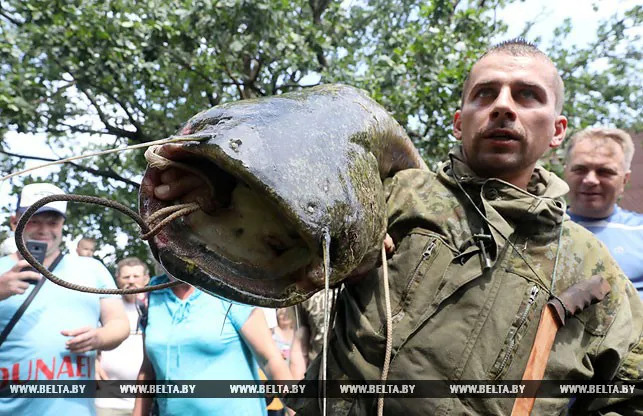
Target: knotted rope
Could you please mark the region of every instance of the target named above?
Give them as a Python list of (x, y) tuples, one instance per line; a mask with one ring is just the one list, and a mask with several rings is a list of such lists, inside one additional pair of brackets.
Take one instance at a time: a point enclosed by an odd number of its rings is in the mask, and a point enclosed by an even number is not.
[(102, 289), (79, 285), (71, 283), (57, 277), (43, 266), (27, 249), (23, 237), (24, 230), (28, 222), (38, 209), (51, 202), (60, 201), (80, 202), (98, 205), (114, 209), (132, 218), (139, 226), (141, 230), (141, 238), (146, 240), (159, 233), (164, 226), (180, 216), (186, 215), (199, 209), (198, 204), (194, 203), (178, 205), (164, 209), (162, 213), (156, 212), (152, 222), (156, 222), (162, 215), (169, 213), (170, 215), (163, 219), (151, 229), (140, 215), (121, 203), (103, 198), (90, 196), (69, 194), (51, 195), (39, 200), (30, 206), (20, 218), (15, 231), (15, 239), (18, 250), (24, 259), (51, 282), (69, 289), (90, 293), (101, 294), (110, 294), (125, 295), (141, 293), (163, 289), (183, 284), (180, 280), (147, 287), (127, 289)]

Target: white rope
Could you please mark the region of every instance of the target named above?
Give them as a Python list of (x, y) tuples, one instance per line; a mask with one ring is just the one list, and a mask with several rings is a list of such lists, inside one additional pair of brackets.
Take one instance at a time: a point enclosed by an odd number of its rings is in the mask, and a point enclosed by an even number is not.
[(81, 155), (79, 155), (46, 163), (7, 175), (0, 178), (0, 181), (4, 181), (13, 177), (22, 175), (29, 172), (51, 166), (62, 164), (76, 160), (82, 159), (130, 150), (158, 145), (187, 141), (196, 141), (205, 139), (210, 137), (210, 135), (206, 136), (202, 135), (196, 135), (194, 136), (173, 136), (160, 140), (133, 145), (122, 148), (112, 149)]
[[(382, 244), (382, 260), (383, 280), (385, 301), (386, 323), (386, 343), (385, 356), (381, 376), (381, 384), (385, 384), (388, 376), (389, 369), (392, 350), (392, 318), (390, 298), (389, 288), (388, 269), (385, 244)], [(384, 397), (381, 394), (378, 398), (377, 409), (377, 416), (383, 416)]]
[(330, 237), (328, 233), (324, 233), (324, 240), (323, 257), (324, 263), (324, 326), (323, 337), (322, 360), (321, 376), (322, 388), (322, 416), (327, 416), (327, 411), (326, 383), (327, 377), (327, 359), (328, 339), (328, 335), (330, 323), (329, 292), (330, 258), (329, 260)]

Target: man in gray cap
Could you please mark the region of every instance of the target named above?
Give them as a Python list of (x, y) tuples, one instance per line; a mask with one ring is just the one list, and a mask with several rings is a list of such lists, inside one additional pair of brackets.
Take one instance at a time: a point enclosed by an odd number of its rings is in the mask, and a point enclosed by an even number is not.
[[(95, 350), (110, 350), (119, 345), (129, 334), (129, 325), (120, 296), (103, 296), (73, 291), (48, 282), (41, 282), (42, 276), (34, 271), (25, 269), (29, 264), (16, 252), (0, 259), (0, 390), (11, 383), (22, 382), (29, 380), (94, 380)], [(114, 281), (105, 267), (93, 258), (61, 255), (61, 248), (63, 227), (66, 217), (66, 202), (58, 201), (42, 207), (31, 217), (24, 230), (24, 241), (32, 240), (47, 243), (44, 265), (57, 276), (71, 283), (101, 288), (115, 288)], [(5, 414), (59, 414), (90, 415), (94, 413), (92, 398), (50, 398), (40, 400), (20, 397), (1, 397), (0, 408)], [(22, 215), (28, 207), (45, 196), (64, 193), (59, 187), (45, 183), (26, 184), (21, 193), (14, 221)], [(16, 314), (30, 294), (40, 288), (22, 314)]]

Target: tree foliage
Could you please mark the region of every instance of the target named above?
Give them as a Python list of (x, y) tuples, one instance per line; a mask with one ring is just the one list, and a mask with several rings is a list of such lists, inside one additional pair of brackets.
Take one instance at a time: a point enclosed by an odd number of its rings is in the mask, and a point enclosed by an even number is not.
[[(223, 102), (281, 93), (321, 83), (341, 82), (364, 88), (396, 116), (430, 164), (442, 159), (453, 142), (450, 134), (452, 114), (458, 106), (461, 86), (470, 63), (507, 27), (494, 19), (494, 11), (507, 3), (503, 0), (468, 2), (453, 0), (381, 0), (343, 2), (327, 0), (219, 0), (74, 1), (12, 0), (0, 2), (0, 151), (7, 156), (0, 165), (5, 173), (20, 168), (26, 158), (9, 154), (3, 135), (8, 131), (46, 135), (52, 148), (61, 149), (65, 156), (103, 148), (142, 143), (169, 136), (194, 113)], [(641, 21), (641, 7), (635, 7), (624, 17), (604, 23), (594, 45), (581, 49), (554, 47), (550, 52), (567, 81), (567, 109), (581, 124), (609, 120), (632, 127), (638, 120), (632, 109), (640, 108), (641, 88), (633, 83), (641, 56), (627, 29)], [(137, 184), (146, 165), (141, 152), (128, 152), (65, 165), (50, 178), (69, 192), (106, 196), (136, 207)], [(74, 204), (70, 206), (68, 233), (92, 235), (107, 244), (117, 246), (116, 258), (126, 255), (147, 256), (145, 246), (136, 237), (136, 228), (123, 216), (99, 208)], [(128, 236), (127, 244), (118, 246), (115, 239), (121, 230)], [(556, 35), (560, 44), (569, 32), (569, 24)], [(605, 66), (598, 68), (593, 65), (600, 58)]]
[[(643, 25), (643, 6), (636, 6), (621, 15), (614, 15), (600, 24), (595, 39), (582, 48), (572, 45), (566, 46), (572, 28), (570, 20), (566, 19), (562, 26), (556, 29), (554, 43), (548, 48), (547, 52), (557, 66), (565, 84), (565, 104), (563, 112), (568, 118), (568, 136), (586, 127), (594, 125), (609, 125), (637, 132), (643, 131), (640, 110), (643, 106), (643, 94), (640, 74), (643, 70), (643, 46), (639, 33), (635, 31)], [(550, 156), (550, 168), (561, 174), (565, 148), (565, 144)]]

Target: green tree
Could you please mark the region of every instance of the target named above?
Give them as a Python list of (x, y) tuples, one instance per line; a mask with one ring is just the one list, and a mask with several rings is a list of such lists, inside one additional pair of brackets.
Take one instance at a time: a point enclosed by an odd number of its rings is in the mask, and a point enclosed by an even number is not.
[[(450, 135), (452, 114), (458, 106), (461, 86), (469, 64), (507, 27), (493, 16), (508, 0), (465, 2), (454, 0), (380, 0), (344, 2), (325, 0), (232, 0), (112, 1), (4, 0), (0, 2), (0, 152), (6, 156), (0, 162), (4, 174), (19, 169), (30, 155), (13, 155), (6, 149), (4, 136), (8, 131), (46, 135), (50, 146), (66, 156), (111, 147), (142, 143), (171, 135), (194, 113), (226, 101), (273, 95), (321, 83), (341, 82), (364, 88), (392, 112), (408, 132), (430, 165), (443, 158), (453, 143)], [(639, 108), (641, 89), (629, 78), (614, 82), (620, 74), (635, 74), (628, 66), (641, 53), (632, 47), (621, 50), (630, 38), (627, 27), (640, 22), (640, 8), (635, 8), (620, 22), (606, 22), (597, 47), (563, 52), (561, 47), (553, 55), (568, 81), (568, 109), (579, 115), (588, 113), (581, 93), (600, 76), (601, 105), (591, 106), (597, 119), (611, 114), (613, 97), (623, 97), (622, 108)], [(138, 182), (145, 167), (142, 152), (134, 151), (66, 164), (50, 178), (69, 192), (107, 196), (136, 208)], [(89, 235), (114, 246), (120, 230), (129, 236), (125, 247), (117, 249), (116, 258), (126, 255), (147, 256), (146, 245), (137, 239), (136, 226), (119, 214), (91, 206), (70, 204), (68, 232)], [(592, 61), (605, 58), (613, 72), (593, 70)], [(562, 28), (558, 38), (563, 40), (569, 28)], [(17, 178), (13, 183), (19, 187), (25, 178)]]
[[(566, 19), (562, 25), (555, 30), (553, 43), (547, 47), (546, 51), (556, 65), (565, 85), (565, 104), (563, 110), (568, 119), (568, 137), (575, 132), (592, 125), (610, 125), (636, 132), (643, 130), (640, 114), (640, 110), (643, 106), (643, 92), (640, 74), (643, 70), (643, 44), (638, 30), (643, 23), (643, 6), (635, 6), (629, 10), (611, 17), (600, 23), (594, 39), (582, 48), (568, 43), (572, 27), (570, 19)], [(545, 157), (546, 166), (562, 175), (566, 141), (560, 148)], [(528, 23), (525, 28), (524, 36), (528, 36), (532, 24)]]

